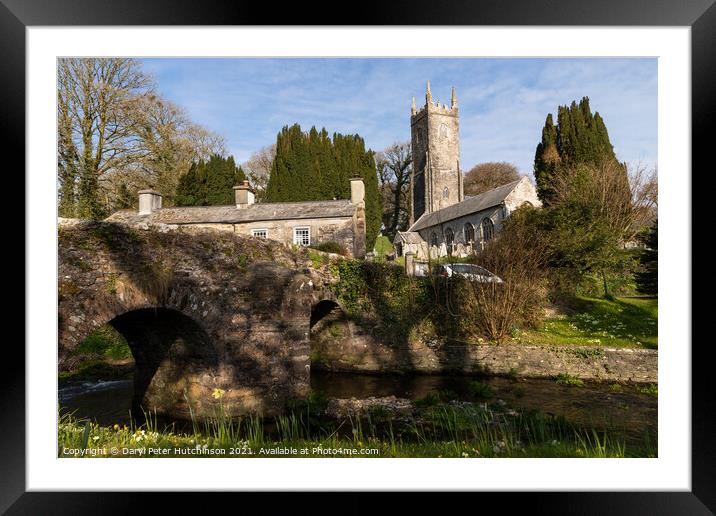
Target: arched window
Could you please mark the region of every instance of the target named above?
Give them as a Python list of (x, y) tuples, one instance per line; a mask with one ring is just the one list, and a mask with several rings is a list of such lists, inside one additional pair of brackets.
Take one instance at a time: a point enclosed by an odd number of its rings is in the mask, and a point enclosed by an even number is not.
[(449, 190), (446, 186), (443, 191), (443, 198), (448, 199), (449, 197)]
[(437, 247), (438, 245), (438, 238), (436, 233), (432, 231), (430, 243), (431, 241), (431, 246), (433, 246)]
[(448, 227), (445, 231), (445, 236), (446, 244), (449, 246), (453, 244), (454, 242), (454, 233), (452, 229)]
[(465, 243), (470, 244), (474, 242), (475, 242), (475, 231), (474, 227), (471, 223), (467, 222), (464, 227), (464, 235)]
[(493, 238), (494, 232), (494, 224), (490, 218), (485, 218), (482, 222), (482, 231), (483, 241), (487, 241)]

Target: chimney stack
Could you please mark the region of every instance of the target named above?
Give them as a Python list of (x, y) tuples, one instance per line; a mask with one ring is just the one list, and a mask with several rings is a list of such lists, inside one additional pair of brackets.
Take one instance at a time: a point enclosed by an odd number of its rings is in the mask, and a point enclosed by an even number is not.
[(139, 201), (139, 208), (138, 215), (147, 215), (158, 209), (161, 209), (162, 205), (162, 195), (155, 190), (148, 189), (138, 191)]
[(365, 188), (364, 183), (362, 177), (352, 177), (350, 181), (351, 183), (351, 202), (354, 204), (364, 204), (365, 198)]
[(255, 202), (255, 197), (254, 193), (250, 190), (249, 181), (244, 179), (243, 184), (234, 187), (236, 207), (240, 209), (245, 208)]

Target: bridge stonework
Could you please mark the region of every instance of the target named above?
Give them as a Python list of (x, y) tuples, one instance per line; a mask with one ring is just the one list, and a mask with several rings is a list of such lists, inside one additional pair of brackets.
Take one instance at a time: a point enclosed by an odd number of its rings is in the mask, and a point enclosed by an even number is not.
[[(220, 409), (230, 416), (253, 411), (269, 416), (279, 413), (290, 400), (307, 397), (310, 386), (309, 332), (312, 307), (321, 296), (314, 287), (315, 276), (308, 267), (307, 252), (291, 250), (281, 244), (209, 230), (171, 229), (164, 227), (136, 227), (106, 222), (62, 221), (58, 230), (59, 275), (58, 284), (59, 362), (61, 370), (75, 347), (100, 326), (109, 323), (126, 337), (136, 362), (134, 407), (175, 417), (212, 416)], [(225, 392), (219, 399), (217, 388)]]

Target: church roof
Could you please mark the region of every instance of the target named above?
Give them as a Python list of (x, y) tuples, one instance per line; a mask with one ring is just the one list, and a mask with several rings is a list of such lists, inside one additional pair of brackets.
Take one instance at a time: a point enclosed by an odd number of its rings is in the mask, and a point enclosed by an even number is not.
[(445, 222), (475, 213), (501, 204), (522, 180), (520, 179), (472, 197), (469, 197), (460, 202), (433, 212), (423, 214), (408, 230), (412, 232), (438, 225)]
[(162, 224), (196, 224), (223, 223), (227, 224), (260, 221), (295, 219), (304, 219), (342, 217), (352, 217), (355, 212), (355, 207), (350, 200), (286, 202), (276, 203), (257, 203), (249, 205), (244, 208), (238, 208), (234, 205), (224, 206), (172, 207), (158, 209), (149, 214), (140, 215), (134, 210), (121, 210), (108, 217), (108, 221), (132, 223), (144, 222)]
[(396, 237), (394, 238), (394, 242), (396, 242), (400, 239), (403, 242), (407, 244), (419, 244), (424, 242), (424, 239), (420, 235), (420, 234), (416, 232), (410, 231), (400, 232), (400, 231), (396, 233)]

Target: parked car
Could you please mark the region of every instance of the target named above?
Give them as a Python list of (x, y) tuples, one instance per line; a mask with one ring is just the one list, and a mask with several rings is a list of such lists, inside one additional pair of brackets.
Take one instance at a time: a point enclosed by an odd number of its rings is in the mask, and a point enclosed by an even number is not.
[(475, 264), (463, 263), (451, 263), (449, 264), (443, 264), (437, 267), (436, 272), (437, 276), (446, 277), (461, 276), (471, 281), (497, 283), (501, 283), (504, 281), (501, 278), (484, 268)]

